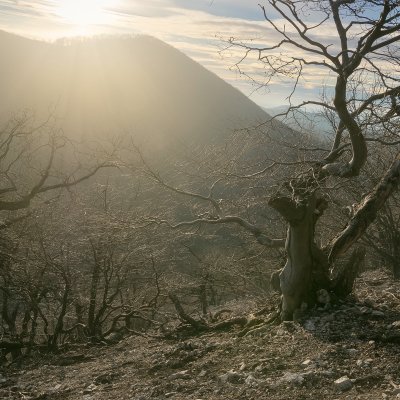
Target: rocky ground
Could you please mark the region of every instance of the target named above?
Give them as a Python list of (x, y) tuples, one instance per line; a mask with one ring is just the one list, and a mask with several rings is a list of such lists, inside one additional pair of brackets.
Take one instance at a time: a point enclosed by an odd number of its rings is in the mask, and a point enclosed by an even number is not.
[(400, 399), (400, 283), (393, 283), (383, 272), (368, 272), (358, 279), (354, 299), (307, 312), (298, 322), (285, 323), (278, 326), (261, 326), (246, 335), (239, 337), (240, 328), (224, 332), (209, 332), (199, 335), (167, 340), (145, 337), (129, 337), (112, 346), (77, 348), (61, 355), (49, 355), (28, 360), (20, 366), (11, 365), (1, 370), (0, 383), (0, 399), (52, 399), (90, 400), (113, 399), (117, 400), (174, 399), (277, 399)]

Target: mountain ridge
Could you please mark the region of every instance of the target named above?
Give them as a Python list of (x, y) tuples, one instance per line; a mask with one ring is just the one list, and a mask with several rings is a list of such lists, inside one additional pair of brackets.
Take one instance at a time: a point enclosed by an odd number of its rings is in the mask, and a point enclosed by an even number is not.
[(0, 117), (3, 122), (10, 115), (21, 109), (33, 109), (41, 119), (53, 109), (65, 132), (79, 132), (83, 137), (97, 132), (133, 131), (148, 140), (151, 135), (159, 142), (168, 141), (172, 136), (177, 140), (187, 140), (191, 142), (211, 142), (220, 136), (224, 137), (234, 129), (247, 127), (269, 118), (265, 111), (223, 80), (168, 44), (149, 36), (125, 37), (103, 37), (84, 39), (69, 39), (51, 43), (28, 39), (1, 31), (0, 36), (0, 50), (7, 55), (0, 60), (0, 85), (3, 89)]

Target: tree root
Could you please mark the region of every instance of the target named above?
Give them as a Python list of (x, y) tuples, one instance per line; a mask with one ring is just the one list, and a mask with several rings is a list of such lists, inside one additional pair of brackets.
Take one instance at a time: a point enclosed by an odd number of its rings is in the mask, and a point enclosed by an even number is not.
[(256, 334), (263, 332), (267, 330), (272, 326), (277, 324), (281, 322), (280, 317), (280, 311), (275, 311), (270, 315), (268, 319), (263, 319), (257, 318), (250, 320), (246, 326), (238, 333), (238, 337), (245, 337), (251, 335)]

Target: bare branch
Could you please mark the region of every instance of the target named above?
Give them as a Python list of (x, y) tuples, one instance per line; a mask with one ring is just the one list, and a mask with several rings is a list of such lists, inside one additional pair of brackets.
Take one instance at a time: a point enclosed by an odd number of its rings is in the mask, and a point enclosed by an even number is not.
[(400, 182), (400, 153), (399, 153), (392, 165), (379, 183), (371, 193), (367, 195), (359, 205), (354, 215), (351, 219), (346, 227), (333, 241), (329, 257), (330, 261), (333, 262), (336, 258), (342, 254), (355, 242), (362, 236), (369, 226), (375, 219), (379, 211), (383, 206), (388, 198), (398, 186)]

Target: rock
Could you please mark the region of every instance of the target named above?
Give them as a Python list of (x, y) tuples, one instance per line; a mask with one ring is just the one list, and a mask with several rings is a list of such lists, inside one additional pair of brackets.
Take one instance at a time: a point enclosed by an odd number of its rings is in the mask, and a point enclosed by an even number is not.
[(190, 375), (189, 370), (182, 370), (184, 371), (180, 371), (169, 376), (170, 380), (183, 379), (190, 379)]
[(385, 313), (381, 311), (377, 310), (373, 310), (371, 313), (371, 316), (377, 318), (383, 318), (385, 317)]
[(311, 320), (307, 320), (304, 324), (304, 329), (308, 331), (315, 331), (316, 329), (315, 322)]
[(392, 323), (391, 326), (391, 327), (396, 328), (400, 328), (400, 321), (396, 321)]
[(104, 384), (108, 384), (112, 383), (114, 376), (113, 374), (105, 373), (107, 374), (103, 374), (96, 377), (93, 382), (97, 385)]
[(254, 371), (258, 373), (260, 373), (264, 371), (265, 370), (265, 366), (261, 365), (259, 365), (255, 367)]
[(90, 384), (89, 386), (84, 389), (83, 394), (89, 394), (93, 392), (97, 387), (95, 384)]
[(346, 376), (342, 376), (342, 377), (334, 381), (334, 384), (337, 389), (341, 391), (346, 391), (351, 389), (353, 384), (352, 385), (352, 381)]
[(323, 370), (318, 373), (322, 376), (331, 377), (335, 376), (334, 375), (334, 372), (330, 369), (326, 369), (328, 370)]
[(358, 350), (354, 348), (349, 348), (351, 349), (347, 349), (347, 353), (352, 356), (358, 354), (359, 352)]
[(221, 383), (227, 383), (227, 382), (235, 384), (242, 383), (244, 380), (244, 375), (239, 373), (232, 370), (231, 370), (226, 373), (218, 377)]
[(59, 391), (62, 387), (62, 385), (60, 384), (58, 384), (56, 385), (48, 391), (51, 393), (55, 393)]
[(258, 381), (253, 375), (249, 374), (245, 380), (245, 384), (249, 386), (255, 387), (258, 386)]
[(304, 378), (302, 379), (308, 380), (312, 380), (315, 376), (316, 378), (316, 372), (312, 370), (308, 370), (308, 371), (301, 373), (301, 376)]
[(299, 373), (286, 372), (279, 380), (279, 383), (289, 383), (295, 385), (301, 385), (304, 381), (305, 380), (303, 374)]
[(203, 369), (203, 371), (202, 369), (198, 375), (200, 377), (205, 377), (207, 375), (207, 371)]
[(301, 365), (304, 367), (308, 368), (313, 366), (314, 364), (314, 362), (310, 359), (305, 359), (307, 360), (303, 361)]

